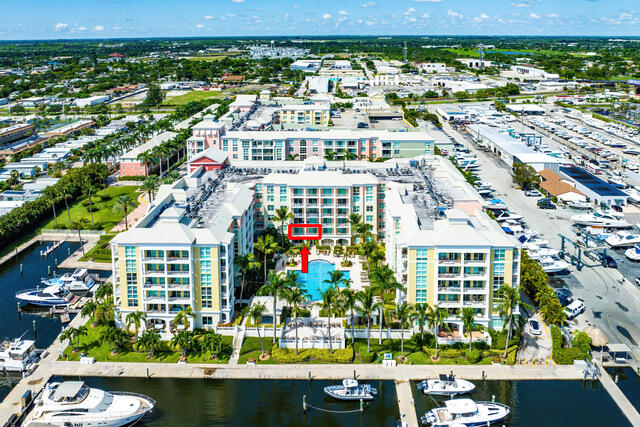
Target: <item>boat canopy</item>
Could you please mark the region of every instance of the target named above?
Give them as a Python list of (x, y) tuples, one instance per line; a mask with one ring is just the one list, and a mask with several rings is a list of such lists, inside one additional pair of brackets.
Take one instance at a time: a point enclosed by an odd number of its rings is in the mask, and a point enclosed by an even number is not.
[(54, 394), (52, 400), (56, 401), (60, 401), (64, 399), (68, 399), (73, 397), (77, 395), (84, 385), (84, 381), (65, 381), (59, 385), (56, 389)]
[(446, 401), (446, 407), (450, 414), (463, 414), (472, 413), (477, 411), (477, 406), (472, 399), (455, 399)]
[(354, 379), (343, 379), (343, 386), (349, 388), (358, 386), (358, 381)]

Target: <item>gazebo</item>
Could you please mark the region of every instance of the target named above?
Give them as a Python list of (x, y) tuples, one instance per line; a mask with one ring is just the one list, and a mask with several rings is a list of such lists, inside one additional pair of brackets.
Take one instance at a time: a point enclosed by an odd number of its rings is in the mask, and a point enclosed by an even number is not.
[(603, 347), (610, 343), (608, 338), (601, 329), (595, 326), (591, 325), (586, 327), (583, 331), (591, 338), (593, 347), (600, 347), (600, 356), (601, 354), (600, 360), (602, 363), (602, 359)]

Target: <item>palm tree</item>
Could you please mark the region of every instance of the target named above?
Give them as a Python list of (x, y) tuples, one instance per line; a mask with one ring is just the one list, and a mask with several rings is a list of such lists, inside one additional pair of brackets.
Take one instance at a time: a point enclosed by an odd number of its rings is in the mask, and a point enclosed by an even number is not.
[(113, 295), (113, 288), (111, 283), (110, 282), (106, 282), (102, 284), (101, 284), (94, 294), (95, 298), (99, 300), (102, 300), (108, 296)]
[(264, 303), (255, 303), (250, 307), (248, 314), (251, 319), (255, 325), (261, 347), (261, 357), (264, 356), (264, 347), (262, 339), (260, 335), (259, 327), (262, 320), (263, 315), (266, 310), (266, 307)]
[(279, 248), (279, 247), (271, 234), (264, 234), (259, 237), (257, 241), (254, 245), (255, 250), (263, 254), (263, 281), (266, 282), (267, 278), (267, 257), (275, 253)]
[(172, 337), (171, 344), (175, 347), (181, 349), (181, 354), (182, 358), (186, 358), (189, 351), (193, 348), (194, 342), (193, 332), (186, 330), (182, 330)]
[(284, 237), (285, 235), (284, 230), (284, 226), (286, 222), (292, 221), (294, 217), (292, 212), (290, 212), (288, 206), (281, 206), (275, 210), (273, 218), (274, 222), (280, 223), (280, 227), (282, 242), (280, 243), (284, 244)]
[(77, 344), (76, 349), (78, 345), (79, 347), (81, 337), (83, 336), (87, 336), (88, 334), (87, 326), (83, 325), (73, 329), (72, 334), (73, 332), (73, 337), (76, 341), (77, 339)]
[(152, 329), (148, 329), (143, 332), (141, 336), (137, 340), (137, 345), (145, 349), (148, 353), (148, 357), (150, 358), (154, 356), (154, 353), (160, 340), (160, 334), (156, 331)]
[(342, 285), (348, 285), (349, 283), (348, 279), (345, 278), (345, 272), (340, 270), (334, 270), (329, 272), (329, 279), (325, 279), (323, 282), (328, 284), (336, 290)]
[(261, 263), (255, 259), (255, 254), (251, 252), (247, 253), (248, 254), (241, 255), (234, 260), (234, 263), (238, 266), (241, 278), (241, 284), (240, 299), (242, 299), (245, 286), (246, 286), (246, 278), (247, 274), (260, 268)]
[(429, 309), (429, 305), (425, 303), (417, 303), (414, 308), (414, 311), (411, 317), (411, 320), (416, 320), (419, 325), (420, 331), (420, 340), (421, 348), (424, 344), (423, 335), (424, 329), (424, 325), (427, 315)]
[(160, 186), (160, 178), (156, 175), (149, 175), (143, 182), (141, 188), (144, 191), (148, 193), (150, 202), (154, 198), (156, 193)]
[(138, 335), (140, 325), (144, 325), (147, 317), (146, 312), (140, 311), (136, 311), (134, 312), (128, 313), (125, 319), (126, 321), (127, 330), (130, 330), (130, 328), (133, 324), (135, 336), (137, 337)]
[(356, 309), (358, 301), (356, 293), (350, 288), (345, 288), (340, 291), (340, 298), (342, 302), (344, 309), (350, 312), (351, 336), (352, 348), (354, 345), (355, 336), (354, 329), (354, 310)]
[(71, 227), (72, 222), (69, 210), (68, 201), (68, 197), (70, 197), (70, 193), (71, 193), (70, 189), (69, 184), (65, 184), (57, 186), (59, 189), (63, 198), (64, 198), (66, 211), (68, 216), (69, 224)]
[(203, 347), (211, 352), (211, 359), (215, 359), (222, 348), (223, 340), (221, 335), (217, 333), (212, 329), (208, 329), (203, 333), (202, 341)]
[(123, 344), (126, 339), (122, 333), (123, 331), (118, 328), (111, 326), (109, 326), (101, 332), (100, 336), (100, 340), (107, 343), (109, 345), (111, 353), (113, 354), (117, 353), (119, 347)]
[(54, 217), (54, 222), (55, 220), (56, 227), (58, 227), (57, 215), (55, 207), (57, 198), (58, 198), (59, 194), (55, 186), (50, 186), (45, 188), (42, 192), (43, 194), (47, 199), (51, 205)]
[(322, 307), (327, 310), (328, 335), (329, 341), (329, 345), (330, 355), (333, 352), (332, 347), (331, 324), (331, 306), (334, 301), (338, 295), (336, 289), (333, 287), (328, 287), (322, 294)]
[(74, 338), (73, 332), (74, 328), (72, 327), (67, 327), (67, 328), (63, 330), (60, 334), (58, 338), (61, 343), (62, 343), (66, 340), (68, 340), (70, 345), (71, 345), (73, 350), (75, 351), (75, 347), (73, 344), (73, 336)]
[(108, 322), (114, 318), (114, 312), (113, 312), (116, 307), (113, 301), (113, 297), (109, 294), (98, 306), (94, 315), (96, 323)]
[(113, 206), (113, 212), (123, 212), (125, 222), (125, 226), (128, 231), (128, 221), (127, 217), (129, 208), (135, 207), (135, 205), (133, 200), (129, 194), (121, 194), (116, 200)]
[(184, 326), (185, 330), (188, 330), (190, 325), (189, 317), (196, 317), (191, 306), (186, 306), (175, 315), (173, 322), (177, 327), (181, 322)]
[(434, 359), (438, 359), (438, 330), (445, 325), (444, 323), (447, 318), (449, 314), (447, 310), (436, 305), (435, 307), (430, 306), (426, 316), (428, 325), (434, 332), (436, 350)]
[(144, 163), (145, 167), (144, 173), (146, 177), (147, 176), (149, 171), (148, 170), (148, 166), (151, 161), (153, 161), (153, 155), (150, 150), (148, 150), (141, 153), (137, 156), (137, 160), (138, 160), (143, 163)]
[(331, 161), (335, 160), (336, 156), (336, 152), (335, 152), (331, 150), (326, 150), (325, 152), (325, 156), (324, 156), (326, 160)]
[(269, 295), (273, 297), (273, 342), (276, 343), (276, 324), (278, 323), (276, 315), (277, 301), (278, 296), (283, 296), (288, 282), (280, 273), (270, 272), (269, 275), (269, 281), (260, 287), (256, 295), (262, 296)]
[(530, 305), (523, 302), (521, 296), (519, 288), (516, 288), (509, 286), (502, 285), (495, 293), (495, 299), (498, 304), (498, 311), (504, 322), (506, 319), (507, 336), (503, 358), (506, 359), (508, 351), (509, 342), (511, 335), (513, 324), (513, 312), (516, 307), (521, 306), (527, 309), (533, 309)]
[(401, 354), (404, 358), (404, 329), (409, 321), (413, 311), (413, 307), (404, 300), (401, 305), (397, 307), (396, 312), (400, 323), (401, 333)]
[(382, 304), (381, 302), (375, 300), (374, 292), (371, 287), (366, 287), (364, 290), (360, 291), (356, 294), (356, 298), (360, 304), (358, 309), (362, 315), (366, 316), (367, 322), (367, 353), (371, 352), (370, 351), (370, 338), (371, 316)]
[(98, 306), (97, 302), (93, 300), (88, 300), (85, 304), (80, 312), (81, 316), (89, 317), (93, 326), (94, 325), (96, 324), (95, 319), (95, 314), (97, 310)]
[(470, 307), (464, 307), (461, 311), (460, 317), (463, 323), (463, 336), (465, 331), (469, 331), (469, 350), (473, 349), (472, 348), (472, 332), (475, 321), (475, 310)]
[(83, 194), (88, 198), (89, 202), (89, 209), (92, 228), (95, 228), (94, 220), (93, 215), (92, 196), (97, 190), (88, 176), (84, 175), (81, 180), (83, 189)]
[[(397, 282), (393, 271), (388, 266), (384, 266), (371, 271), (370, 276), (370, 280), (374, 285), (374, 289), (378, 292), (380, 292), (381, 299), (383, 303), (385, 294), (394, 290), (402, 290), (403, 288), (401, 284)], [(380, 329), (379, 344), (383, 343), (382, 342), (383, 312), (384, 305), (382, 303), (379, 308), (379, 324)]]
[(349, 216), (349, 221), (351, 233), (351, 245), (353, 245), (355, 240), (356, 234), (357, 225), (361, 223), (362, 219), (362, 215), (355, 213), (351, 213)]
[[(296, 354), (298, 354), (298, 327), (297, 323), (298, 317), (298, 311), (301, 305), (305, 303), (308, 298), (308, 295), (306, 291), (298, 286), (291, 286), (286, 288), (285, 292), (283, 296), (288, 304), (292, 309), (294, 314), (294, 318), (295, 336), (296, 341), (295, 345), (296, 349)], [(290, 281), (288, 284), (291, 285)], [(295, 284), (295, 280), (293, 283)]]

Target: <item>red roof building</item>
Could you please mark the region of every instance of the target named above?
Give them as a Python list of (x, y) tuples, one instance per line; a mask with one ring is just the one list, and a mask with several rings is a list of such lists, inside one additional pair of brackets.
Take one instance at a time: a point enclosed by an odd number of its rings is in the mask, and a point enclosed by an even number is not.
[(109, 55), (109, 57), (116, 58), (124, 58), (124, 55), (123, 55), (119, 53), (113, 53)]

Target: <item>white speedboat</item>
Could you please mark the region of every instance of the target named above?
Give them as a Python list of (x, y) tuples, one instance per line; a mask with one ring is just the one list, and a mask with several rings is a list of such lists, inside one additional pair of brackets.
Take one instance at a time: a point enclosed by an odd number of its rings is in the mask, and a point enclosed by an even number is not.
[(68, 381), (61, 383), (55, 382), (47, 385), (43, 391), (41, 396), (36, 399), (32, 412), (27, 418), (24, 425), (29, 426), (67, 426), (82, 427), (97, 426), (116, 427), (135, 424), (145, 415), (153, 409), (155, 401), (146, 396), (140, 394), (119, 392), (110, 392), (88, 387), (83, 381)]
[(507, 207), (505, 203), (500, 199), (491, 199), (493, 200), (489, 200), (485, 206), (487, 209), (496, 210), (503, 210), (507, 209)]
[(436, 427), (457, 427), (461, 426), (472, 427), (476, 427), (486, 426), (504, 419), (510, 414), (510, 408), (506, 405), (500, 403), (490, 402), (475, 402), (470, 399), (453, 399), (445, 402), (445, 407), (436, 408), (426, 413), (421, 419), (422, 424), (429, 425)]
[(87, 291), (94, 285), (95, 279), (88, 273), (87, 269), (77, 269), (72, 273), (66, 273), (58, 278), (42, 279), (42, 283), (46, 286), (53, 285), (61, 285), (70, 291)]
[(7, 372), (23, 372), (30, 371), (38, 360), (39, 356), (35, 348), (35, 342), (31, 340), (22, 340), (20, 337), (12, 341), (3, 341), (0, 345), (0, 371)]
[(567, 201), (567, 206), (574, 209), (585, 210), (590, 209), (592, 208), (592, 204), (588, 202), (584, 201), (569, 201), (568, 203)]
[(609, 237), (604, 241), (613, 248), (629, 247), (640, 243), (640, 234), (632, 232), (625, 231), (621, 231)]
[(331, 397), (340, 400), (373, 400), (377, 394), (377, 390), (369, 384), (359, 384), (357, 380), (353, 379), (344, 379), (341, 385), (334, 385), (325, 387), (324, 392)]
[(537, 260), (541, 259), (545, 257), (555, 257), (559, 255), (559, 251), (555, 249), (544, 247), (539, 247), (535, 249), (529, 249), (527, 252), (530, 258)]
[(480, 165), (477, 158), (467, 155), (459, 155), (454, 158), (461, 169), (466, 170), (477, 169)]
[(422, 390), (424, 394), (431, 395), (435, 395), (452, 396), (469, 393), (475, 389), (475, 385), (469, 381), (463, 380), (458, 380), (452, 375), (440, 374), (438, 379), (431, 379), (422, 381), (418, 385), (418, 390)]
[(45, 306), (47, 307), (63, 305), (68, 305), (73, 303), (79, 298), (60, 285), (53, 285), (43, 288), (30, 289), (17, 292), (15, 296), (19, 300), (23, 302), (38, 306)]
[(542, 257), (537, 260), (545, 272), (549, 274), (557, 273), (568, 270), (570, 264), (560, 259), (549, 256), (546, 257)]
[(587, 213), (575, 215), (571, 217), (571, 221), (579, 225), (592, 226), (610, 228), (626, 228), (631, 226), (628, 222), (624, 220), (624, 216), (612, 213), (598, 212), (594, 212), (592, 213)]
[(496, 220), (501, 221), (505, 220), (520, 221), (523, 219), (523, 216), (518, 214), (513, 213), (508, 211), (504, 211), (497, 215), (496, 216)]
[(625, 251), (625, 256), (629, 259), (633, 261), (640, 261), (640, 245), (636, 245), (632, 248), (630, 248)]

